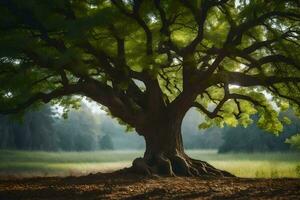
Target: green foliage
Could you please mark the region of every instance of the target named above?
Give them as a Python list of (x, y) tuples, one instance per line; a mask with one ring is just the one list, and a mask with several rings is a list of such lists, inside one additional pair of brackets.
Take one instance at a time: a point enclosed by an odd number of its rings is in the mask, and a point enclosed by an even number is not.
[(277, 134), (283, 131), (283, 126), (282, 124), (278, 118), (278, 114), (276, 111), (272, 110), (264, 110), (264, 111), (260, 113), (260, 117), (258, 121), (258, 126), (263, 129), (270, 132), (275, 132), (273, 133)]
[(211, 127), (213, 125), (211, 123), (203, 122), (197, 126), (199, 127), (197, 128), (202, 129), (206, 129)]
[[(86, 96), (102, 104), (122, 122), (130, 127), (138, 126), (137, 121), (152, 118), (152, 110), (157, 111), (156, 115), (161, 115), (168, 106), (188, 104), (190, 108), (195, 101), (203, 106), (198, 110), (203, 114), (212, 113), (198, 128), (208, 128), (214, 125), (221, 127), (227, 126), (236, 127), (240, 125), (247, 128), (253, 121), (251, 116), (257, 113), (260, 118), (256, 121), (261, 129), (277, 134), (281, 132), (284, 124), (289, 124), (288, 118), (279, 119), (279, 112), (291, 108), (300, 116), (299, 101), (300, 97), (299, 80), (277, 81), (282, 78), (288, 79), (300, 77), (299, 64), (300, 60), (299, 41), (299, 6), (295, 1), (231, 0), (225, 2), (202, 0), (192, 1), (166, 0), (156, 4), (152, 1), (115, 1), (96, 0), (90, 1), (51, 0), (39, 1), (35, 0), (21, 1), (11, 0), (0, 3), (0, 87), (0, 111), (7, 110), (14, 113), (19, 112), (30, 106), (37, 107), (43, 102), (57, 104), (64, 107), (62, 116), (66, 118), (71, 108), (79, 108), (79, 98)], [(258, 48), (250, 49), (263, 42), (271, 42)], [(144, 83), (139, 85), (133, 80), (138, 80)], [(229, 99), (230, 94), (240, 95)], [(188, 102), (182, 101), (183, 96)]]
[(290, 137), (291, 138), (286, 139), (286, 143), (290, 144), (293, 148), (295, 148), (300, 149), (300, 134), (297, 134)]

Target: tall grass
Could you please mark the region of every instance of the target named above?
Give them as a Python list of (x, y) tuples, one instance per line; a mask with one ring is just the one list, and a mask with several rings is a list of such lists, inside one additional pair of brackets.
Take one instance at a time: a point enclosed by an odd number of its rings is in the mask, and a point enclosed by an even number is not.
[[(2, 150), (0, 153), (0, 176), (26, 176), (56, 176), (81, 175), (98, 172), (107, 172), (130, 166), (133, 159), (143, 155), (143, 151), (105, 151), (83, 152), (47, 152), (37, 151), (33, 152), (29, 151), (14, 151)], [(300, 177), (300, 153), (255, 153), (251, 154), (247, 153), (239, 153), (219, 154), (215, 151), (210, 150), (206, 151), (202, 150), (191, 150), (186, 153), (195, 158), (207, 161), (218, 168), (226, 170), (240, 177), (274, 178), (287, 177)]]

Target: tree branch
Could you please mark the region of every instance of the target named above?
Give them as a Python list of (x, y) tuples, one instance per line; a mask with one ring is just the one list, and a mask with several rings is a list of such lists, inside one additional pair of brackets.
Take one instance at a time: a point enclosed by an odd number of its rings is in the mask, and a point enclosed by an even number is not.
[(59, 88), (52, 91), (48, 93), (44, 93), (40, 92), (35, 94), (31, 97), (29, 98), (25, 101), (21, 103), (20, 103), (13, 108), (3, 109), (0, 110), (0, 114), (14, 114), (19, 112), (29, 107), (33, 104), (38, 101), (43, 101), (41, 102), (47, 103), (53, 99), (55, 99), (66, 95), (77, 94), (81, 92), (82, 88), (83, 87), (79, 84), (75, 84), (73, 85), (69, 85), (66, 87)]
[(119, 2), (115, 0), (111, 0), (112, 4), (114, 4), (121, 12), (122, 13), (128, 17), (132, 18), (133, 19), (141, 26), (144, 31), (146, 35), (146, 51), (147, 55), (151, 55), (153, 53), (152, 44), (152, 40), (153, 40), (151, 31), (145, 22), (140, 16), (139, 12), (141, 4), (142, 4), (143, 0), (134, 0), (133, 3), (133, 10), (132, 12), (128, 12), (124, 7), (125, 6), (120, 4)]
[(260, 16), (256, 18), (245, 22), (235, 27), (231, 27), (231, 28), (227, 36), (226, 42), (225, 42), (224, 46), (227, 46), (236, 45), (240, 44), (243, 34), (248, 30), (258, 25), (263, 24), (264, 21), (273, 17), (280, 17), (289, 19), (293, 18), (295, 20), (300, 20), (300, 14), (289, 12), (274, 11), (270, 11), (270, 12), (265, 13)]
[(183, 54), (191, 53), (194, 52), (198, 44), (202, 41), (203, 37), (204, 30), (204, 26), (207, 16), (209, 9), (215, 4), (210, 4), (209, 1), (201, 1), (201, 5), (199, 9), (195, 8), (189, 1), (181, 0), (181, 3), (191, 11), (197, 24), (198, 28), (197, 34), (193, 41), (189, 44), (183, 49)]
[(300, 77), (288, 77), (274, 76), (254, 75), (247, 75), (243, 73), (237, 72), (236, 72), (223, 71), (216, 74), (213, 74), (208, 82), (209, 86), (217, 84), (224, 83), (242, 86), (246, 87), (253, 86), (265, 86), (265, 87), (278, 83), (284, 83), (288, 82), (299, 83), (300, 81)]
[(259, 102), (253, 99), (249, 96), (239, 94), (235, 93), (229, 93), (228, 85), (225, 84), (224, 89), (225, 93), (223, 98), (219, 102), (212, 112), (211, 112), (204, 107), (204, 106), (197, 102), (195, 102), (191, 105), (194, 107), (198, 108), (203, 112), (210, 118), (212, 119), (217, 117), (222, 118), (223, 118), (222, 116), (218, 114), (221, 110), (221, 109), (226, 102), (231, 99), (234, 99), (238, 109), (238, 114), (234, 114), (236, 118), (238, 118), (242, 111), (241, 112), (240, 102), (239, 104), (238, 99), (241, 100), (245, 100), (255, 105), (256, 106), (260, 106), (265, 108), (266, 107)]

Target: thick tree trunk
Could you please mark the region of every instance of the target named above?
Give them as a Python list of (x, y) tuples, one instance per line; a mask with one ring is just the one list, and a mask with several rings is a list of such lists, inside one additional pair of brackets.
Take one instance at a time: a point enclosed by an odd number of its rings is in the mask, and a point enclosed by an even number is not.
[(148, 175), (156, 174), (161, 175), (172, 176), (176, 175), (183, 176), (234, 176), (226, 171), (219, 170), (210, 165), (204, 161), (196, 160), (189, 158), (184, 152), (182, 137), (181, 132), (181, 120), (174, 120), (170, 121), (161, 118), (161, 119), (140, 130), (140, 134), (144, 136), (146, 144), (146, 150), (143, 158), (138, 158), (133, 161), (133, 165), (131, 169), (136, 172)]

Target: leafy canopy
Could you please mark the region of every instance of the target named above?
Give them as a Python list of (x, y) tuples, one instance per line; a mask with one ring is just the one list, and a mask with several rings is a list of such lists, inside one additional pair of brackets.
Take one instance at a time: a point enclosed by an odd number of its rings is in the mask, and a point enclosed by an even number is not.
[(278, 111), (292, 108), (299, 115), (300, 95), (300, 42), (300, 6), (297, 0), (274, 1), (260, 0), (142, 0), (29, 0), (25, 1), (13, 0), (1, 0), (0, 5), (0, 101), (1, 112), (5, 114), (19, 112), (30, 106), (49, 101), (66, 106), (77, 104), (70, 96), (76, 94), (86, 96), (107, 107), (111, 113), (133, 127), (143, 126), (150, 117), (155, 117), (164, 108), (176, 108), (185, 112), (191, 107), (196, 107), (207, 116), (207, 121), (199, 126), (204, 129), (214, 124), (236, 126), (241, 123), (244, 127), (252, 122), (250, 115), (259, 113), (258, 125), (269, 131), (278, 132), (282, 131), (282, 123), (287, 122), (288, 118), (278, 119)]

